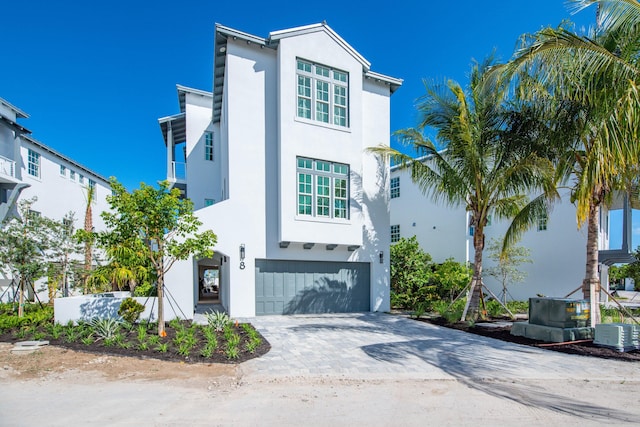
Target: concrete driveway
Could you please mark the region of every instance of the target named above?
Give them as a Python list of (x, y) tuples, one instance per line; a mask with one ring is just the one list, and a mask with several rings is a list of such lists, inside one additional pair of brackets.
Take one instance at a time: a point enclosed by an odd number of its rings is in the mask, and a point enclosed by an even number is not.
[(402, 316), (379, 313), (276, 316), (262, 316), (244, 320), (251, 322), (273, 346), (267, 355), (242, 364), (242, 368), (246, 375), (279, 376), (333, 376), (353, 378), (472, 379), (483, 378), (508, 379), (606, 379), (616, 381), (640, 381), (640, 369), (633, 364), (570, 355), (509, 343), (416, 321)]

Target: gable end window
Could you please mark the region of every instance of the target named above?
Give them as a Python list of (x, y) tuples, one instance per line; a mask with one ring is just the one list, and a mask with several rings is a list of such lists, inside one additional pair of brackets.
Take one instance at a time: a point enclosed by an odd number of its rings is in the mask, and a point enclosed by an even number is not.
[(297, 215), (327, 218), (349, 219), (349, 165), (313, 159), (298, 157), (297, 162)]
[(28, 151), (28, 174), (40, 178), (40, 154), (30, 149)]
[(308, 119), (343, 127), (348, 127), (348, 73), (325, 66), (298, 59), (297, 64), (297, 117)]
[(395, 177), (390, 179), (390, 195), (391, 199), (400, 197), (400, 179), (399, 177)]
[(211, 132), (205, 132), (205, 160), (212, 161), (214, 160), (213, 143), (213, 133)]

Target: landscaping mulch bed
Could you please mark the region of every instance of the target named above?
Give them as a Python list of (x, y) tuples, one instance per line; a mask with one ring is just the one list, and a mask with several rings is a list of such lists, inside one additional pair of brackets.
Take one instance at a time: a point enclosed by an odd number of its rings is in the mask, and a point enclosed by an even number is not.
[[(139, 348), (139, 341), (137, 337), (137, 329), (135, 325), (131, 331), (123, 331), (124, 338), (121, 344), (111, 345), (105, 345), (104, 340), (97, 340), (87, 345), (80, 340), (70, 341), (62, 334), (59, 338), (55, 339), (45, 332), (44, 328), (38, 328), (38, 333), (45, 335), (40, 339), (49, 341), (50, 345), (88, 353), (130, 357), (187, 363), (241, 363), (248, 360), (259, 357), (267, 353), (271, 347), (268, 341), (256, 331), (257, 335), (261, 338), (261, 343), (251, 352), (245, 347), (250, 338), (240, 325), (232, 326), (235, 333), (240, 336), (240, 343), (238, 347), (238, 356), (230, 359), (225, 352), (226, 346), (226, 341), (222, 332), (217, 332), (218, 348), (208, 357), (204, 357), (200, 354), (207, 342), (201, 331), (196, 332), (197, 342), (187, 356), (178, 353), (178, 347), (174, 340), (176, 336), (176, 330), (168, 326), (166, 330), (167, 336), (159, 340), (167, 345), (166, 351), (159, 351), (154, 344), (143, 350)], [(34, 340), (33, 335), (20, 338), (13, 332), (8, 331), (0, 334), (0, 342), (13, 343), (20, 341)], [(157, 335), (156, 331), (150, 330), (148, 336)], [(184, 326), (188, 328), (192, 323), (183, 321)]]
[(551, 345), (548, 343), (519, 336), (510, 335), (510, 326), (488, 328), (479, 326), (470, 326), (465, 323), (447, 324), (443, 318), (421, 318), (418, 320), (438, 325), (456, 329), (471, 333), (518, 344), (532, 346), (542, 348), (546, 350), (589, 357), (593, 357), (634, 362), (640, 361), (640, 351), (636, 350), (625, 352), (620, 352), (616, 350), (604, 347), (594, 345), (591, 341), (569, 344), (561, 344)]

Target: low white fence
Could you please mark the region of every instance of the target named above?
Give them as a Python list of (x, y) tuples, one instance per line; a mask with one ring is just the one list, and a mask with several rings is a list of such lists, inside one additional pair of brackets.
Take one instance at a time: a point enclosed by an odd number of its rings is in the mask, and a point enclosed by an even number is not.
[[(54, 301), (54, 316), (55, 322), (62, 324), (66, 324), (71, 321), (75, 323), (79, 321), (83, 321), (88, 322), (95, 318), (119, 318), (118, 311), (123, 300), (130, 296), (130, 292), (108, 292), (110, 293), (75, 296), (62, 298), (56, 298)], [(157, 297), (134, 297), (134, 299), (145, 306), (145, 310), (140, 316), (140, 321), (149, 321), (153, 322), (157, 321), (157, 312), (158, 308)], [(175, 318), (183, 318), (182, 312), (175, 313), (167, 299), (165, 297), (164, 312), (165, 321), (169, 321)]]

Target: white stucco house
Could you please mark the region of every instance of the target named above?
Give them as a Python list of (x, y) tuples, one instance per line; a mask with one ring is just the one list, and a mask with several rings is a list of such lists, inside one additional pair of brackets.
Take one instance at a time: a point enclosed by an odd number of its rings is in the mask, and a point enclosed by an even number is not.
[(211, 229), (219, 236), (213, 259), (193, 259), (175, 264), (164, 279), (169, 292), (186, 315), (208, 303), (219, 303), (232, 316), (299, 313), (381, 311), (389, 310), (389, 167), (365, 149), (390, 142), (390, 97), (403, 81), (371, 71), (370, 63), (325, 23), (272, 32), (265, 39), (217, 24), (215, 30), (213, 92), (209, 92), (178, 86), (179, 113), (159, 120), (167, 152), (168, 178), (194, 202), (197, 216), (202, 220), (204, 229)]
[[(527, 273), (526, 281), (508, 286), (509, 299), (526, 300), (539, 294), (551, 297), (565, 297), (580, 287), (585, 274), (587, 225), (578, 229), (575, 206), (570, 202), (570, 189), (560, 189), (561, 201), (555, 205), (547, 218), (540, 218), (537, 225), (524, 234), (518, 245), (530, 249), (532, 263), (519, 265), (519, 269)], [(459, 262), (473, 262), (474, 256), (473, 241), (469, 215), (463, 207), (455, 208), (435, 203), (421, 192), (420, 188), (412, 182), (410, 170), (393, 166), (390, 173), (390, 231), (392, 244), (400, 239), (415, 236), (423, 249), (432, 256), (434, 262), (439, 263), (451, 257)], [(628, 262), (633, 259), (629, 256), (631, 240), (631, 209), (622, 197), (617, 197), (609, 209), (601, 209), (599, 239), (601, 281), (603, 288), (608, 289), (607, 266), (620, 262)], [(492, 238), (502, 239), (509, 225), (506, 221), (493, 221), (485, 228), (486, 246)], [(482, 280), (498, 297), (502, 292), (502, 285), (494, 278), (485, 273)], [(609, 248), (610, 233), (621, 233), (622, 248)], [(485, 247), (483, 262), (484, 270), (495, 265)], [(612, 213), (619, 216), (620, 227), (612, 230), (610, 218)], [(582, 298), (582, 291), (572, 294), (572, 298)], [(602, 300), (606, 301), (606, 295), (601, 295)]]
[[(27, 114), (0, 97), (0, 223), (12, 215), (17, 215), (17, 203), (21, 200), (37, 198), (31, 209), (46, 217), (61, 221), (70, 210), (75, 213), (75, 228), (84, 227), (84, 216), (86, 205), (86, 188), (91, 185), (95, 190), (93, 223), (96, 230), (105, 228), (99, 213), (107, 209), (106, 196), (112, 194), (108, 180), (70, 158), (54, 150), (31, 136), (31, 131), (18, 122), (28, 118)], [(11, 282), (11, 278), (0, 268), (0, 296)]]

